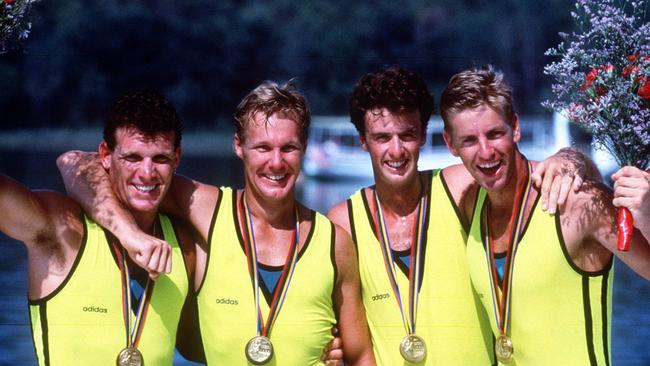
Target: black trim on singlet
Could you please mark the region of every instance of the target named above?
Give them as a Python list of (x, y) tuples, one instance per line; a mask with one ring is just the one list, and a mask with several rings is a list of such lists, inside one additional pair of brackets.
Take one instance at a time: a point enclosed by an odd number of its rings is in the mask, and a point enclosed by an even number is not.
[[(331, 297), (332, 304), (336, 305), (336, 299), (335, 295), (337, 290), (338, 268), (336, 264), (335, 257), (336, 232), (334, 223), (330, 221), (331, 238), (330, 241), (330, 258), (333, 270), (333, 285)], [(337, 320), (339, 318), (338, 307), (334, 306), (335, 311)]]
[[(541, 195), (538, 194), (534, 202), (526, 219), (519, 241), (521, 243), (525, 236), (528, 228), (530, 224), (535, 213), (536, 207), (540, 200)], [(484, 250), (487, 250), (487, 244), (485, 240), (486, 233), (484, 229), (485, 229), (486, 225), (482, 224), (482, 219), (480, 220), (481, 224), (480, 227), (481, 241), (483, 244)], [(484, 217), (485, 212), (486, 208), (486, 202), (488, 198), (486, 193), (480, 213), (481, 217)], [(509, 267), (506, 262), (506, 268), (504, 268), (504, 274), (509, 272)], [(478, 201), (478, 193), (476, 202)]]
[(370, 209), (369, 203), (366, 196), (366, 192), (367, 190), (373, 188), (374, 190), (374, 186), (370, 186), (372, 187), (366, 187), (361, 189), (361, 194), (362, 202), (363, 202), (366, 214), (366, 219), (367, 219), (372, 231), (374, 237), (378, 240), (380, 239), (377, 236), (377, 228), (375, 224), (374, 218)]
[(404, 256), (408, 256), (410, 259), (410, 248), (408, 249), (398, 251), (396, 250), (391, 250), (394, 262), (404, 275), (408, 278), (409, 278), (409, 273), (410, 271), (409, 266), (404, 263), (399, 257)]
[(533, 204), (531, 207), (529, 215), (527, 218), (523, 228), (520, 240), (521, 241), (525, 235), (530, 224), (533, 216), (535, 212), (537, 206), (540, 200), (541, 196), (538, 189), (534, 188), (531, 192), (537, 192), (537, 196), (536, 196)]
[(603, 269), (596, 271), (586, 271), (578, 267), (573, 261), (569, 254), (564, 237), (562, 232), (561, 219), (561, 214), (557, 213), (553, 216), (555, 216), (555, 222), (556, 232), (560, 245), (563, 254), (566, 261), (571, 268), (577, 273), (583, 276), (594, 277), (598, 276), (602, 276), (608, 274), (612, 268), (614, 260), (613, 254), (610, 259)]
[[(299, 250), (296, 261), (299, 261), (304, 254), (312, 240), (316, 226), (316, 211), (308, 209), (311, 225), (307, 237), (303, 246)], [(233, 219), (235, 223), (235, 229), (241, 250), (245, 255), (246, 251), (244, 244), (243, 234), (237, 217), (237, 198), (235, 193), (233, 196)], [(261, 276), (258, 276), (260, 280), (262, 292), (268, 304), (271, 305), (273, 291), (271, 291), (263, 281)], [(278, 267), (281, 271), (284, 266), (272, 266), (261, 263), (258, 259), (258, 266), (264, 266), (264, 268), (274, 270)], [(206, 268), (206, 275), (207, 273), (207, 266)]]
[[(279, 282), (279, 279), (272, 288), (269, 287), (261, 273), (258, 272), (258, 279), (260, 286), (260, 288), (265, 298), (267, 304), (270, 306), (272, 302), (273, 298), (273, 294)], [(257, 263), (259, 267), (267, 271), (276, 272), (280, 272), (283, 270), (283, 266), (274, 266), (266, 265), (261, 263)]]
[(589, 286), (589, 276), (582, 276), (582, 286), (583, 308), (585, 323), (585, 340), (590, 361), (590, 365), (596, 366), (597, 364), (594, 347), (593, 338), (593, 321), (591, 315), (591, 306)]
[(58, 294), (67, 284), (74, 274), (78, 266), (85, 251), (87, 245), (88, 235), (88, 228), (86, 224), (85, 217), (81, 212), (80, 219), (83, 225), (83, 235), (78, 252), (74, 261), (68, 273), (62, 282), (48, 295), (38, 299), (28, 299), (28, 305), (39, 305), (43, 304)]
[[(210, 266), (209, 265), (211, 257), (212, 246), (211, 245), (212, 237), (213, 233), (221, 206), (224, 192), (221, 188), (218, 188), (218, 198), (214, 208), (212, 217), (208, 233), (205, 244), (206, 246), (206, 261), (204, 269), (203, 277), (200, 283), (195, 292), (195, 295), (198, 296), (206, 280)], [(236, 193), (233, 189), (232, 191)]]
[(49, 334), (47, 314), (47, 305), (48, 304), (44, 303), (39, 305), (39, 313), (41, 324), (42, 341), (44, 362), (45, 366), (50, 366), (49, 341)]
[(425, 179), (428, 183), (427, 192), (428, 197), (427, 202), (427, 206), (425, 212), (426, 216), (424, 221), (423, 228), (424, 231), (421, 251), (420, 262), (420, 267), (421, 269), (419, 277), (419, 285), (418, 292), (420, 291), (422, 286), (424, 282), (424, 273), (426, 269), (426, 256), (429, 240), (428, 235), (431, 216), (431, 207), (433, 198), (432, 195), (433, 178), (434, 176), (433, 171), (428, 171), (424, 173), (425, 175)]
[[(438, 172), (444, 190), (451, 205), (464, 231), (464, 236), (468, 238), (471, 225), (471, 219), (469, 222), (465, 222), (460, 207), (457, 206), (455, 202), (445, 178), (444, 179), (443, 169)], [(474, 209), (476, 204), (476, 198), (474, 201)]]
[(357, 261), (359, 258), (359, 254), (357, 238), (355, 226), (353, 210), (352, 203), (352, 198), (348, 198), (346, 201), (347, 210), (348, 214), (348, 218), (351, 234), (352, 241), (356, 252), (357, 257)]
[(610, 273), (608, 270), (603, 276), (601, 286), (601, 307), (602, 325), (603, 327), (602, 332), (603, 346), (605, 361), (606, 366), (610, 366), (609, 351), (609, 339), (608, 334), (610, 321), (609, 316), (608, 300), (609, 284), (609, 277)]

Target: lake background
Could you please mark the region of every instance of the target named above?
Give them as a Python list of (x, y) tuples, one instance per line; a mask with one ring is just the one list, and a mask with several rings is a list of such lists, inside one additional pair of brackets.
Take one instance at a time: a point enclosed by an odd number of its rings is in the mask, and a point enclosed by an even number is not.
[[(51, 130), (0, 133), (0, 172), (8, 175), (33, 189), (50, 189), (60, 191), (64, 190), (55, 162), (56, 157), (61, 153), (70, 149), (95, 150), (101, 133), (97, 130), (56, 131)], [(26, 252), (22, 244), (0, 234), (0, 248), (2, 252), (0, 259), (0, 311), (0, 365), (36, 365), (35, 361), (27, 305), (27, 275)], [(617, 260), (615, 278), (612, 329), (612, 357), (614, 365), (637, 366), (650, 365), (650, 349), (648, 341), (650, 337), (650, 284)], [(184, 135), (184, 150), (179, 172), (209, 184), (241, 187), (243, 183), (240, 161), (231, 153), (231, 134), (211, 134), (197, 131)], [(300, 201), (317, 210), (325, 212), (336, 202), (344, 199), (357, 189), (372, 182), (365, 179), (339, 181), (335, 180), (321, 181), (303, 177), (299, 182), (298, 196)], [(195, 365), (177, 356), (175, 365)]]

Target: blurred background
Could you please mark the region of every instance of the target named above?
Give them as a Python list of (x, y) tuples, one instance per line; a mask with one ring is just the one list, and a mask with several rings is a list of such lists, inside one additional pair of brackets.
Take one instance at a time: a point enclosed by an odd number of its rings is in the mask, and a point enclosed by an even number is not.
[[(125, 91), (150, 87), (160, 90), (174, 103), (185, 122), (184, 151), (180, 172), (211, 184), (242, 186), (241, 165), (232, 152), (231, 115), (240, 99), (263, 80), (294, 80), (306, 95), (315, 116), (298, 197), (309, 206), (323, 212), (371, 180), (368, 158), (359, 151), (355, 133), (346, 115), (348, 95), (361, 75), (396, 63), (423, 76), (436, 100), (450, 76), (469, 67), (491, 64), (504, 72), (515, 92), (516, 108), (524, 121), (526, 154), (539, 159), (568, 144), (578, 145), (590, 152), (587, 136), (541, 107), (540, 102), (550, 96), (550, 79), (543, 75), (543, 66), (553, 60), (543, 52), (559, 43), (558, 32), (573, 30), (569, 13), (574, 5), (566, 0), (529, 1), (446, 0), (428, 1), (274, 1), (68, 0), (36, 2), (31, 13), (32, 30), (22, 47), (0, 54), (0, 171), (33, 188), (64, 190), (53, 161), (59, 153), (72, 149), (95, 150), (100, 141), (102, 121), (114, 99)], [(0, 234), (0, 307), (8, 311), (0, 312), (0, 364), (35, 365), (26, 303), (26, 256), (22, 245)], [(620, 365), (649, 365), (650, 357), (647, 341), (650, 337), (650, 285), (621, 264), (617, 266), (612, 334), (614, 363)], [(442, 122), (434, 115), (429, 127), (429, 143), (422, 154), (422, 168), (441, 167), (454, 162), (438, 138)], [(610, 173), (613, 168), (606, 158), (598, 157), (603, 173)]]

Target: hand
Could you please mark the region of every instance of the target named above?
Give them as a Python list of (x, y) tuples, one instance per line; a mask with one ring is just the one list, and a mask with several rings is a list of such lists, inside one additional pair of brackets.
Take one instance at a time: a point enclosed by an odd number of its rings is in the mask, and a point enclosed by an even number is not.
[(573, 159), (568, 159), (558, 153), (537, 164), (531, 176), (536, 187), (541, 189), (542, 209), (547, 210), (550, 214), (554, 214), (558, 207), (565, 203), (569, 193), (572, 189), (576, 193), (580, 188), (584, 179), (584, 165), (581, 165), (579, 160)]
[(612, 175), (612, 179), (614, 182), (614, 195), (613, 204), (618, 207), (625, 207), (629, 209), (634, 219), (634, 225), (641, 229), (640, 225), (650, 221), (650, 174), (632, 166), (625, 166)]
[(339, 366), (343, 359), (342, 341), (338, 334), (338, 329), (336, 326), (332, 328), (332, 334), (334, 337), (327, 345), (323, 352), (321, 359), (324, 361), (326, 366)]
[(160, 273), (170, 273), (172, 264), (171, 249), (169, 245), (163, 240), (157, 238), (144, 233), (140, 230), (128, 235), (128, 239), (120, 241), (122, 245), (126, 250), (130, 258), (139, 266), (149, 273), (149, 277), (153, 280), (157, 279)]

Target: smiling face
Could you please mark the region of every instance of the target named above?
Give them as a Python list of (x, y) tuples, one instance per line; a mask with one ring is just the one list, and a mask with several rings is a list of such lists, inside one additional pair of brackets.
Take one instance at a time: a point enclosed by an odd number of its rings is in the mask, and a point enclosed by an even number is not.
[(275, 113), (267, 118), (264, 113), (259, 112), (254, 114), (251, 120), (247, 122), (242, 132), (243, 136), (236, 134), (234, 141), (235, 153), (242, 159), (244, 167), (246, 189), (258, 202), (287, 203), (289, 198), (293, 204), (295, 184), (301, 170), (301, 160), (305, 150), (305, 144), (301, 139), (301, 129), (291, 116), (281, 113)]
[(170, 185), (173, 174), (179, 162), (180, 156), (180, 147), (174, 150), (175, 133), (170, 131), (158, 133), (153, 136), (147, 136), (135, 127), (119, 127), (115, 133), (116, 146), (111, 151), (105, 141), (101, 143), (99, 150), (100, 158), (104, 168), (108, 170), (110, 182), (119, 200), (128, 207), (133, 215), (138, 219), (146, 217), (154, 217), (162, 200)]
[(449, 122), (450, 132), (444, 131), (444, 139), (453, 155), (461, 158), (465, 167), (479, 184), (489, 191), (503, 189), (514, 176), (516, 158), (518, 153), (516, 144), (520, 141), (520, 133), (518, 119), (515, 113), (512, 125), (507, 124), (503, 116), (489, 106), (482, 105), (476, 108), (466, 109), (450, 117)]
[(396, 187), (411, 184), (417, 179), (417, 164), (421, 147), (426, 141), (426, 135), (422, 128), (419, 112), (392, 113), (386, 108), (367, 111), (365, 117), (365, 133), (361, 137), (362, 148), (369, 152), (371, 157), (375, 181), (376, 184), (386, 184)]

